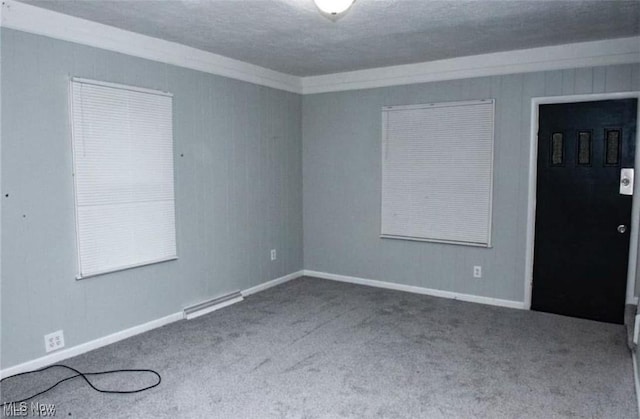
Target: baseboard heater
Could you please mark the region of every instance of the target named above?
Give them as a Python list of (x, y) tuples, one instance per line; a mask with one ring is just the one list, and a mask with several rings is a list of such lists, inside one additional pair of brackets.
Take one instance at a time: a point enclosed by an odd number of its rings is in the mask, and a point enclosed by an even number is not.
[(184, 318), (188, 320), (201, 316), (243, 300), (243, 297), (240, 291), (237, 291), (232, 293), (196, 304), (185, 308), (184, 311)]

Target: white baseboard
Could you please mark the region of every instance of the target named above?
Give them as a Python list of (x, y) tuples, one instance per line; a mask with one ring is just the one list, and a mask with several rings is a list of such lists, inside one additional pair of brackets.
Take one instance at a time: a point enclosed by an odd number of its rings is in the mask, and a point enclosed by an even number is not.
[[(90, 351), (160, 327), (184, 319), (184, 312), (180, 311), (158, 319), (117, 332), (88, 342), (55, 352), (42, 357), (0, 370), (0, 379), (23, 372), (32, 371)], [(263, 283), (248, 289), (240, 292), (244, 296), (251, 295), (291, 280), (302, 276), (302, 271), (298, 271), (288, 275)], [(235, 302), (243, 300), (239, 298), (231, 301)], [(217, 310), (222, 307), (216, 307)]]
[(145, 332), (183, 319), (183, 312), (181, 311), (155, 320), (123, 330), (91, 341), (52, 353), (48, 355), (10, 367), (0, 371), (0, 378), (6, 377), (23, 372), (35, 370), (90, 351), (122, 340)]
[[(301, 270), (241, 291), (242, 296), (245, 297), (265, 290), (303, 276), (309, 276), (394, 290), (414, 293), (491, 305), (522, 309), (524, 308), (524, 303), (520, 302), (452, 292), (368, 279), (307, 270)], [(90, 341), (70, 348), (61, 350), (33, 360), (0, 370), (0, 378), (28, 371), (32, 371), (119, 341), (174, 322), (185, 318), (182, 311)]]
[(308, 270), (304, 270), (304, 275), (308, 276), (337, 281), (358, 284), (387, 289), (439, 297), (477, 303), (519, 309), (524, 309), (524, 302), (514, 301), (454, 292), (401, 284), (376, 280), (362, 278)]
[(301, 270), (284, 276), (279, 278), (274, 279), (258, 285), (247, 289), (241, 292), (242, 296), (245, 297), (265, 290), (297, 278), (303, 276), (303, 271)]

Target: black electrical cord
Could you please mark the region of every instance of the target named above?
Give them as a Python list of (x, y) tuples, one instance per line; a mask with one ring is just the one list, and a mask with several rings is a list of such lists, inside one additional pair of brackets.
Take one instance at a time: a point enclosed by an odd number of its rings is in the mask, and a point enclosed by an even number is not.
[[(67, 369), (76, 373), (75, 375), (60, 380), (48, 388), (31, 396), (21, 400), (13, 401), (3, 403), (10, 404), (18, 404), (29, 400), (48, 392), (60, 384), (67, 381), (80, 377), (94, 390), (101, 393), (116, 394), (130, 394), (142, 392), (153, 388), (157, 386), (161, 383), (161, 377), (159, 373), (150, 369), (120, 369), (97, 372), (84, 373), (74, 368), (61, 364), (55, 364), (36, 370), (17, 374), (1, 379), (0, 384), (9, 379), (25, 375), (33, 374), (57, 367)], [(149, 373), (154, 374), (157, 378), (157, 382), (153, 384), (143, 388), (132, 390), (105, 390), (97, 387), (86, 377), (91, 376), (105, 375), (119, 373), (133, 373)]]

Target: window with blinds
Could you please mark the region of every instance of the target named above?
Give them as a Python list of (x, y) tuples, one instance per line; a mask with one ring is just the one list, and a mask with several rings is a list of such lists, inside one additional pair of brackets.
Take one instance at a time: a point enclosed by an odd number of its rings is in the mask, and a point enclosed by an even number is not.
[(74, 78), (71, 82), (71, 111), (79, 274), (81, 278), (168, 260), (176, 258), (173, 151), (172, 118), (172, 95), (163, 92)]
[(491, 222), (494, 130), (494, 99), (476, 101), (441, 103), (422, 105), (384, 107), (382, 111), (383, 123), (382, 166), (382, 200), (381, 237), (491, 247)]

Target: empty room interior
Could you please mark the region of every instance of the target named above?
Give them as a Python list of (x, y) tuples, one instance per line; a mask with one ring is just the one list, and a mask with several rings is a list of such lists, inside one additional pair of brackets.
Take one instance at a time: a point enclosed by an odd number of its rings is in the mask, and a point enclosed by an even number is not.
[(640, 196), (634, 177), (640, 139), (640, 1), (426, 0), (94, 0), (4, 0), (0, 7), (0, 201), (0, 401), (3, 417), (167, 418), (639, 418), (637, 351), (640, 329)]

